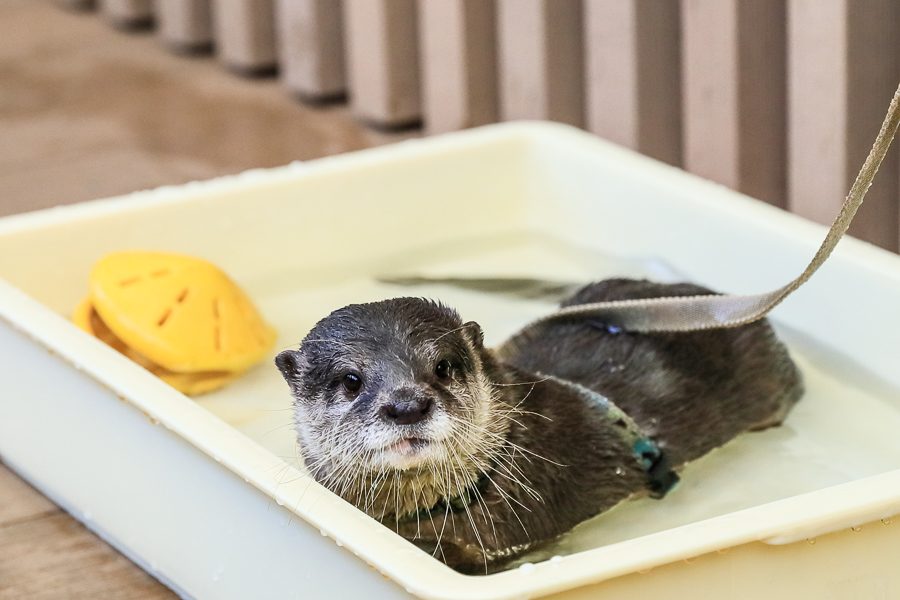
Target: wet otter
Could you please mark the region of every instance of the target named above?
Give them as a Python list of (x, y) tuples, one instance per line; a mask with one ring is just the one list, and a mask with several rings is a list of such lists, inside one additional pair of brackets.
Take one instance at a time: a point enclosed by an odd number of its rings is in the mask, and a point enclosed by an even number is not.
[[(747, 431), (779, 424), (803, 391), (799, 372), (765, 320), (736, 329), (680, 334), (635, 334), (587, 320), (549, 322), (513, 337), (494, 352), (483, 346), (481, 327), (439, 303), (409, 297), (341, 308), (316, 324), (298, 349), (283, 352), (275, 359), (295, 398), (295, 423), (305, 462), (316, 480), (463, 573), (495, 570), (511, 558), (555, 538), (582, 521), (640, 493), (661, 497), (677, 479), (672, 470)], [(585, 286), (563, 305), (615, 299), (712, 293), (699, 286), (618, 279)]]

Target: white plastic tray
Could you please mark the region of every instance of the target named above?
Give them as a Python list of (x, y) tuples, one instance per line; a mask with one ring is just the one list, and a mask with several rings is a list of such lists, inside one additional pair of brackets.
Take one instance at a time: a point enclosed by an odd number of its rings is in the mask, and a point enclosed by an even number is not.
[(227, 389), (195, 401), (188, 399), (68, 323), (66, 317), (84, 293), (90, 265), (106, 252), (134, 247), (202, 255), (222, 266), (246, 288), (280, 332), (277, 350), (296, 344), (316, 319), (349, 302), (413, 293), (440, 296), (480, 323), (495, 344), (547, 305), (486, 297), (449, 289), (409, 290), (375, 284), (373, 275), (402, 272), (526, 275), (585, 280), (614, 274), (688, 279), (728, 292), (757, 292), (779, 286), (800, 271), (821, 239), (823, 228), (561, 125), (514, 123), (201, 183), (0, 219), (0, 457), (86, 524), (184, 596), (207, 598), (330, 597), (524, 598), (554, 594), (569, 598), (669, 597), (682, 592), (698, 598), (815, 597), (890, 597), (900, 586), (900, 527), (888, 518), (900, 512), (900, 258), (853, 239), (843, 241), (831, 261), (773, 316), (807, 376), (809, 392), (782, 428), (745, 436), (688, 468), (679, 487), (663, 501), (628, 503), (578, 528), (554, 547), (507, 572), (481, 577), (458, 575), (308, 479), (294, 455), (287, 389), (273, 365), (264, 364)]

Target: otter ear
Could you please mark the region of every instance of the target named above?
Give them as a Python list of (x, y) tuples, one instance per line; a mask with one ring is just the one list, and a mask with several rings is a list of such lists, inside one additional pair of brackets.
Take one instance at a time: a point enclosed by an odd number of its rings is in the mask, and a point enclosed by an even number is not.
[(473, 321), (469, 321), (463, 325), (463, 330), (475, 347), (479, 349), (483, 348), (484, 337), (482, 329), (478, 323)]
[(293, 350), (285, 350), (278, 354), (275, 359), (275, 363), (285, 379), (290, 384), (295, 380), (299, 374), (299, 364), (300, 352)]

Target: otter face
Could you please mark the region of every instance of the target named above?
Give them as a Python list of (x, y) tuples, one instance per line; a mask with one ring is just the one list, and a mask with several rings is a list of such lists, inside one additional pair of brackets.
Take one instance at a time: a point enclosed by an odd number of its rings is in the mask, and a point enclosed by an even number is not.
[(275, 361), (295, 395), (294, 414), (298, 440), (307, 466), (318, 481), (374, 516), (398, 515), (433, 506), (437, 501), (471, 485), (488, 465), (492, 450), (502, 443), (505, 423), (491, 418), (494, 396), (479, 325), (463, 322), (454, 310), (424, 299), (403, 298), (341, 308), (318, 323), (302, 342), (299, 351), (283, 351)]

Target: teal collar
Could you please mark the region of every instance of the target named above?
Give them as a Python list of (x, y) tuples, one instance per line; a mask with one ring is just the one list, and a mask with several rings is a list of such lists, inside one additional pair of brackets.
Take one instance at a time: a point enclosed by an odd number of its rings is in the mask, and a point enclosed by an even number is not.
[(603, 411), (603, 416), (613, 428), (617, 430), (625, 443), (631, 448), (633, 456), (647, 476), (646, 485), (652, 498), (663, 498), (679, 480), (664, 452), (655, 441), (640, 428), (636, 422), (612, 401), (603, 395), (576, 383), (566, 380), (552, 377), (558, 382), (588, 396)]

